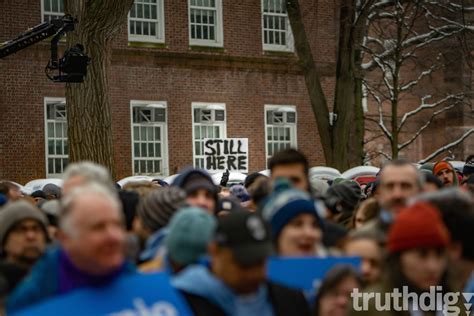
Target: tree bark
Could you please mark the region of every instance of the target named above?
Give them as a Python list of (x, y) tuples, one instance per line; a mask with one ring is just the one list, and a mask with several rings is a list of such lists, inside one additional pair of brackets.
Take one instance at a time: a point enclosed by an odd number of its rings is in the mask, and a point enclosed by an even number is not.
[(83, 160), (89, 160), (103, 165), (109, 169), (115, 179), (115, 170), (110, 99), (109, 83), (109, 71), (111, 63), (111, 41), (123, 23), (127, 22), (127, 15), (133, 3), (133, 0), (116, 0), (112, 1), (90, 0), (65, 0), (65, 12), (80, 20), (74, 31), (67, 35), (66, 47), (73, 47), (77, 42), (83, 45), (86, 53), (91, 59), (87, 74), (83, 83), (66, 83), (66, 95), (69, 149), (69, 162), (75, 162)]

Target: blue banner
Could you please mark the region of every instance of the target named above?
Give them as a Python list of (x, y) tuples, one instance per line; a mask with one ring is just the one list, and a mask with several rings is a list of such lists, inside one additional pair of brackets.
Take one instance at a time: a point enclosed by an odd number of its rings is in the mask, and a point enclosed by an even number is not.
[(319, 258), (313, 257), (291, 258), (277, 258), (275, 257), (270, 260), (268, 264), (267, 275), (270, 280), (283, 285), (303, 291), (306, 297), (310, 303), (313, 303), (317, 291), (326, 273), (334, 267), (338, 265), (350, 265), (357, 271), (359, 271), (361, 262), (359, 257), (335, 257)]
[(158, 273), (156, 274), (139, 274), (122, 278), (106, 287), (81, 289), (51, 299), (39, 304), (23, 310), (12, 315), (17, 316), (35, 315), (33, 316), (48, 315), (91, 316), (97, 315), (122, 316), (184, 316), (193, 315), (185, 301), (181, 296), (170, 284), (168, 275), (164, 273)]

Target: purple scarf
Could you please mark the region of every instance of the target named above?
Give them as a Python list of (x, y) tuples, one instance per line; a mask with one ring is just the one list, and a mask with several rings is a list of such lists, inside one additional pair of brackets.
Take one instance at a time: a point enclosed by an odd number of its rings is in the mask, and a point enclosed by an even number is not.
[(117, 269), (105, 275), (93, 275), (86, 272), (80, 270), (74, 265), (65, 252), (61, 249), (59, 256), (59, 293), (63, 294), (69, 291), (80, 287), (91, 286), (95, 287), (105, 285), (111, 282), (120, 274), (126, 269), (126, 264), (125, 262)]

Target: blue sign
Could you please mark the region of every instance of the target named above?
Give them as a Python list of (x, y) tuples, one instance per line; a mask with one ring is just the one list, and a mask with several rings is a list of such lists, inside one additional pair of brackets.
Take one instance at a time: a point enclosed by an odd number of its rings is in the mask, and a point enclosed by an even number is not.
[(293, 288), (303, 291), (310, 304), (314, 302), (314, 298), (323, 278), (329, 270), (338, 265), (348, 265), (353, 266), (356, 271), (359, 271), (361, 262), (359, 257), (330, 257), (324, 258), (308, 257), (294, 258), (276, 257), (269, 260), (267, 271), (268, 278), (272, 281)]
[(14, 316), (41, 315), (96, 316), (94, 315), (123, 316), (189, 316), (193, 315), (186, 302), (181, 296), (170, 284), (169, 276), (164, 273), (159, 273), (155, 274), (139, 274), (122, 278), (113, 283), (109, 286), (98, 288), (87, 288), (76, 290), (68, 294), (58, 296), (36, 305), (13, 314)]

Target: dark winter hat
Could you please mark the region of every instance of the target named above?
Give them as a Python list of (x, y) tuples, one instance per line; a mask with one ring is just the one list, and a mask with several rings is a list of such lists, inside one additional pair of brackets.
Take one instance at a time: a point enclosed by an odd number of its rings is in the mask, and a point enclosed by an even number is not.
[(179, 208), (186, 206), (186, 195), (184, 191), (176, 187), (168, 187), (164, 188), (160, 188), (151, 192), (140, 200), (137, 209), (137, 215), (141, 220), (144, 226), (154, 232), (166, 226), (170, 219)]
[(261, 177), (268, 178), (264, 175), (259, 173), (259, 172), (255, 172), (248, 175), (247, 176), (244, 181), (244, 186), (246, 189), (254, 183), (257, 178)]
[(47, 199), (47, 195), (43, 192), (45, 191), (39, 190), (34, 191), (31, 195), (31, 197), (36, 198), (40, 198)]
[(231, 249), (237, 262), (241, 265), (246, 266), (251, 266), (265, 260), (272, 252), (272, 246), (270, 232), (268, 225), (260, 215), (256, 213), (246, 212), (235, 212), (228, 215), (219, 217), (216, 231), (214, 239), (219, 246)]
[(31, 219), (35, 220), (40, 223), (46, 235), (47, 219), (40, 210), (31, 204), (25, 201), (21, 200), (6, 204), (0, 211), (0, 246), (3, 251), (3, 246), (10, 231), (14, 226), (22, 221), (27, 219)]
[(55, 197), (59, 199), (61, 196), (61, 189), (56, 185), (52, 183), (48, 183), (43, 187), (42, 191), (48, 196), (54, 195)]
[(292, 188), (291, 185), (287, 179), (280, 178), (275, 182), (274, 191), (267, 202), (263, 207), (261, 211), (263, 218), (269, 222), (271, 227), (272, 235), (275, 241), (285, 225), (286, 225), (294, 218), (302, 214), (309, 214), (315, 217), (319, 226), (323, 229), (323, 223), (318, 213), (316, 203), (312, 199), (308, 193), (303, 191)]
[(167, 249), (168, 256), (175, 262), (183, 266), (196, 262), (200, 257), (206, 253), (208, 243), (211, 241), (216, 227), (216, 219), (201, 208), (193, 207), (187, 207), (177, 211), (177, 212), (172, 218), (169, 224), (169, 232), (165, 239), (165, 245)]
[(425, 202), (418, 202), (404, 209), (399, 213), (389, 231), (387, 245), (390, 252), (394, 253), (416, 248), (444, 248), (448, 246), (450, 242), (450, 237), (449, 232), (442, 220), (439, 210), (429, 203)]
[(122, 205), (122, 209), (124, 213), (125, 217), (126, 230), (131, 230), (133, 221), (136, 215), (136, 212), (140, 197), (136, 191), (128, 190), (119, 190), (118, 195)]
[(217, 214), (222, 211), (233, 212), (244, 211), (248, 211), (243, 207), (242, 207), (237, 199), (231, 196), (227, 197), (219, 198), (217, 210)]
[[(361, 188), (356, 182), (352, 181), (345, 181), (338, 184), (334, 184), (330, 187), (326, 193), (325, 198), (325, 202), (328, 208), (329, 208), (336, 213), (343, 212), (352, 212), (357, 205), (361, 199)], [(336, 210), (338, 204), (342, 207), (340, 210)]]
[(231, 185), (230, 191), (229, 189), (231, 195), (237, 198), (241, 201), (244, 202), (249, 200), (250, 198), (250, 197), (247, 191), (243, 185), (237, 184), (232, 186)]
[(472, 160), (466, 162), (463, 168), (463, 175), (468, 177), (469, 176), (472, 174), (474, 174), (474, 159), (470, 159)]

